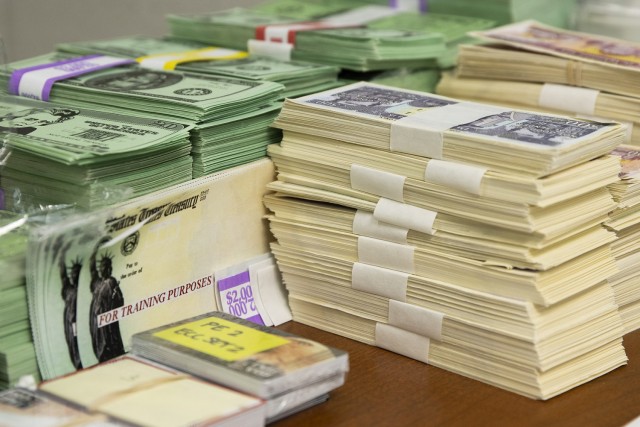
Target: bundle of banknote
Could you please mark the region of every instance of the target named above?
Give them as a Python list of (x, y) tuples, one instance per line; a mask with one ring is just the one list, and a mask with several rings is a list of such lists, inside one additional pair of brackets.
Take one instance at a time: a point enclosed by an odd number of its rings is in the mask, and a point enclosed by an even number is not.
[(283, 130), (283, 141), (269, 150), (278, 172), (278, 180), (268, 185), (276, 193), (265, 198), (271, 229), (277, 241), (271, 247), (283, 274), (294, 319), (420, 360), (537, 399), (547, 399), (627, 363), (621, 339), (624, 330), (612, 284), (606, 280), (619, 272), (611, 247), (617, 235), (603, 226), (617, 205), (607, 187), (619, 182), (620, 160), (609, 153), (623, 141), (626, 127), (616, 122), (600, 122), (509, 109), (365, 83), (358, 84), (286, 101), (274, 125)]
[(538, 82), (562, 84), (581, 87), (633, 97), (640, 97), (640, 87), (638, 73), (640, 66), (639, 45), (636, 43), (604, 36), (565, 30), (541, 24), (535, 21), (524, 21), (490, 30), (472, 33), (475, 37), (488, 43), (480, 45), (461, 46), (458, 61), (457, 74), (461, 77)]
[(24, 375), (32, 375), (39, 378), (35, 352), (30, 329), (25, 280), (25, 269), (28, 233), (28, 219), (26, 215), (19, 214), (4, 210), (0, 210), (0, 272), (0, 333), (0, 389), (10, 388)]
[(617, 239), (612, 245), (612, 250), (620, 271), (608, 279), (613, 286), (626, 333), (636, 330), (640, 328), (640, 288), (639, 248), (638, 241), (640, 234), (640, 153), (637, 146), (623, 145), (615, 149), (613, 154), (620, 157), (622, 168), (619, 181), (608, 186), (613, 196), (618, 203), (617, 208), (610, 213), (610, 219), (604, 224), (616, 233)]
[(333, 66), (297, 61), (283, 61), (272, 58), (249, 56), (246, 51), (215, 47), (202, 43), (192, 41), (142, 36), (132, 36), (105, 40), (58, 44), (56, 49), (61, 52), (73, 55), (101, 54), (105, 55), (122, 56), (135, 59), (144, 67), (202, 74), (259, 81), (270, 81), (279, 83), (285, 86), (282, 97), (293, 97), (315, 92), (338, 86), (337, 77), (339, 69)]
[[(222, 150), (225, 155), (220, 160), (207, 158), (208, 150), (199, 150), (193, 162), (206, 174), (264, 157), (266, 153), (266, 146), (279, 138), (279, 132), (264, 125), (276, 115), (284, 87), (276, 82), (243, 80), (227, 77), (147, 69), (134, 64), (121, 64), (135, 60), (105, 56), (62, 57), (58, 54), (48, 54), (9, 64), (7, 72), (0, 72), (0, 82), (2, 89), (22, 96), (39, 98), (79, 108), (97, 109), (104, 112), (135, 115), (150, 120), (168, 121), (194, 127), (191, 131), (191, 138), (195, 146), (212, 147), (214, 154)], [(230, 121), (242, 122), (242, 126), (235, 126), (233, 135), (215, 130), (218, 125), (226, 126)], [(41, 78), (42, 70), (49, 70), (60, 80)], [(215, 164), (218, 169), (209, 169), (209, 164)], [(211, 135), (216, 135), (216, 141), (208, 140)], [(220, 144), (220, 140), (227, 141), (228, 145)], [(84, 72), (78, 76), (77, 70)]]
[(530, 19), (535, 19), (550, 25), (567, 28), (572, 26), (578, 0), (544, 0), (533, 3), (525, 0), (491, 0), (480, 3), (469, 0), (428, 0), (427, 5), (428, 12), (451, 14), (484, 18), (494, 20), (500, 25)]
[(148, 193), (192, 179), (191, 144), (188, 133), (193, 127), (173, 121), (153, 119), (76, 108), (7, 95), (0, 98), (1, 129), (8, 133), (5, 150), (9, 151), (0, 179), (0, 187), (4, 189), (6, 209), (20, 212), (29, 212), (48, 205), (73, 205), (84, 209), (109, 204)]
[(264, 222), (265, 208), (261, 200), (267, 191), (266, 184), (274, 179), (274, 167), (269, 159), (264, 158), (253, 162), (200, 178), (124, 202), (86, 213), (65, 215), (32, 231), (29, 239), (26, 283), (31, 324), (38, 365), (43, 379), (52, 378), (111, 359), (129, 351), (133, 334), (174, 321), (219, 309), (214, 294), (215, 272), (266, 253), (270, 237)]
[(266, 11), (247, 9), (233, 9), (208, 15), (188, 16), (168, 16), (172, 37), (209, 43), (237, 49), (248, 49), (259, 54), (334, 65), (341, 68), (360, 72), (408, 67), (412, 68), (429, 66), (434, 67), (452, 65), (458, 43), (464, 39), (466, 32), (494, 27), (493, 21), (476, 18), (409, 12), (376, 5), (352, 9), (333, 15), (319, 14), (311, 24), (306, 16), (294, 17), (292, 13), (287, 16), (270, 14)]
[[(354, 234), (348, 229), (338, 232), (316, 222), (333, 209), (333, 218), (357, 215), (356, 210), (324, 205), (316, 209), (317, 202), (295, 201), (296, 207), (289, 206), (285, 197), (274, 200), (267, 199), (267, 206), (275, 213), (269, 219), (278, 244), (272, 244), (272, 250), (278, 260), (289, 295), (289, 300), (295, 320), (367, 343), (381, 346), (440, 367), (514, 391), (533, 398), (546, 399), (584, 382), (585, 378), (600, 375), (624, 363), (626, 359), (621, 344), (622, 324), (611, 286), (594, 277), (590, 288), (545, 307), (534, 303), (525, 293), (521, 282), (506, 280), (503, 287), (496, 275), (483, 281), (491, 284), (484, 290), (476, 289), (459, 264), (450, 256), (445, 259), (431, 258), (431, 271), (420, 270), (418, 248), (415, 249), (415, 271), (400, 271), (397, 263), (389, 268), (379, 261), (385, 258), (389, 263), (391, 251), (380, 250), (392, 244), (381, 241), (367, 249), (367, 236), (356, 236), (352, 251), (345, 251), (345, 236)], [(380, 323), (410, 331), (402, 347), (387, 347), (379, 334)], [(488, 362), (493, 366), (485, 371), (472, 368), (481, 361)], [(429, 338), (431, 347), (424, 351), (418, 350), (419, 342)], [(460, 355), (466, 362), (451, 361), (449, 351)], [(520, 291), (517, 297), (505, 296), (509, 288)], [(562, 285), (552, 279), (546, 287)], [(603, 273), (616, 270), (610, 263)], [(381, 254), (376, 260), (370, 248)], [(302, 307), (296, 302), (314, 305)], [(445, 275), (447, 280), (436, 279)]]
[(357, 83), (348, 86), (286, 101), (275, 123), (277, 128), (323, 138), (336, 139), (353, 144), (430, 158), (471, 164), (499, 172), (522, 176), (543, 177), (608, 153), (623, 141), (626, 129), (618, 123), (599, 122), (497, 107), (478, 103), (472, 103), (425, 93), (399, 89), (366, 83)]
[(463, 77), (458, 76), (453, 72), (445, 72), (435, 86), (435, 92), (445, 96), (524, 109), (570, 115), (576, 117), (618, 121), (628, 126), (628, 133), (625, 141), (630, 144), (640, 145), (640, 119), (636, 113), (640, 107), (640, 98), (566, 85), (551, 83)]
[[(640, 105), (640, 88), (637, 83), (640, 66), (638, 43), (592, 34), (566, 31), (529, 21), (475, 34), (478, 38), (490, 42), (485, 45), (462, 46), (456, 73), (444, 74), (436, 89), (439, 94), (539, 111), (552, 111), (601, 121), (614, 120), (627, 125), (626, 143), (632, 145), (616, 148), (614, 153), (622, 158), (623, 172), (618, 181), (607, 186), (617, 204), (610, 214), (604, 226), (616, 233), (617, 239), (611, 246), (620, 271), (608, 279), (614, 288), (625, 324), (625, 333), (639, 328), (640, 309), (637, 302), (640, 298), (637, 288), (638, 273), (635, 241), (640, 220), (640, 208), (636, 203), (634, 168), (637, 157), (636, 147), (640, 142), (639, 121), (635, 113)], [(500, 61), (502, 67), (495, 67), (496, 60)], [(488, 60), (494, 64), (488, 67)]]

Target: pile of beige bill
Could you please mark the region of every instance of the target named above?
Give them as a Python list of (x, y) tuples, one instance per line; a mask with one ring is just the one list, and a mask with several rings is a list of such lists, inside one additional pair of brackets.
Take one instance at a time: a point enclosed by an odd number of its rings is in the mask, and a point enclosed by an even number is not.
[(274, 192), (265, 198), (271, 228), (276, 240), (271, 246), (283, 276), (294, 320), (419, 360), (536, 399), (548, 399), (624, 365), (627, 360), (622, 344), (623, 326), (609, 278), (619, 272), (611, 247), (617, 235), (603, 226), (617, 205), (607, 187), (619, 182), (620, 160), (609, 153), (624, 141), (626, 129), (623, 125), (504, 108), (363, 82), (287, 101), (273, 126), (283, 130), (282, 144), (268, 147), (279, 177), (268, 186)]
[(622, 156), (625, 171), (618, 182), (609, 187), (615, 200), (621, 204), (611, 214), (606, 226), (617, 233), (619, 239), (612, 248), (621, 271), (609, 279), (614, 286), (616, 300), (620, 307), (626, 333), (640, 328), (640, 268), (638, 264), (640, 217), (636, 191), (636, 180), (640, 134), (640, 117), (637, 113), (640, 109), (640, 44), (586, 33), (572, 32), (542, 25), (532, 21), (528, 21), (474, 34), (488, 43), (480, 45), (465, 46), (460, 49), (459, 61), (455, 72), (444, 77), (437, 88), (438, 94), (470, 100), (550, 112), (557, 112), (595, 120), (614, 120), (627, 125), (626, 147), (615, 153)]

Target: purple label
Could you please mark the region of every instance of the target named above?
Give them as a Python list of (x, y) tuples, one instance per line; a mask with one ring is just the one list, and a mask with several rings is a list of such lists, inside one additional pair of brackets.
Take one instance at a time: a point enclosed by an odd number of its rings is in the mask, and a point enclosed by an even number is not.
[[(110, 57), (102, 55), (87, 55), (89, 56), (77, 57), (61, 61), (37, 65), (14, 70), (11, 75), (9, 81), (8, 90), (10, 94), (17, 95), (40, 100), (48, 101), (50, 92), (54, 83), (58, 81), (74, 77), (92, 72), (125, 64), (135, 63), (136, 61), (132, 59)], [(20, 85), (25, 76), (29, 76), (29, 87), (25, 89)]]
[(250, 280), (250, 274), (248, 270), (222, 279), (217, 281), (219, 295), (223, 311), (264, 326), (264, 322), (258, 310)]
[(218, 287), (219, 291), (223, 291), (245, 283), (249, 283), (250, 279), (249, 271), (247, 271), (222, 279), (218, 281)]

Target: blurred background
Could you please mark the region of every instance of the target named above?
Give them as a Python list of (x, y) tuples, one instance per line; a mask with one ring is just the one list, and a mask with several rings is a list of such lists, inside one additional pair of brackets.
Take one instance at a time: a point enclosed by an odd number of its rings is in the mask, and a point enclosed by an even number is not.
[[(0, 0), (0, 35), (4, 40), (7, 61), (19, 60), (51, 51), (55, 43), (89, 40), (136, 34), (155, 36), (165, 35), (168, 31), (165, 16), (170, 13), (199, 13), (236, 7), (259, 5), (260, 0), (60, 0)], [(572, 21), (572, 28), (582, 31), (608, 35), (629, 40), (640, 41), (640, 0), (578, 0)]]
[(52, 51), (56, 43), (98, 39), (128, 35), (138, 35), (159, 36), (169, 33), (165, 17), (168, 13), (200, 13), (259, 4), (260, 0), (75, 0), (0, 0), (0, 35), (3, 39), (6, 53), (5, 60), (10, 62), (34, 56)]

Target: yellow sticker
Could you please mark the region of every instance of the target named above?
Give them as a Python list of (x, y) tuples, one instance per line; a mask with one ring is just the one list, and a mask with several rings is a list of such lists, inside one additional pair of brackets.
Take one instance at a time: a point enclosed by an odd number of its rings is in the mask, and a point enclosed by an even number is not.
[(197, 50), (173, 53), (152, 55), (141, 57), (136, 59), (143, 67), (157, 69), (174, 70), (177, 65), (188, 62), (211, 60), (226, 60), (246, 58), (249, 52), (224, 48), (206, 48)]
[(218, 358), (227, 361), (234, 361), (289, 343), (289, 340), (282, 337), (264, 332), (216, 317), (210, 317), (187, 323), (155, 333), (153, 335), (171, 342)]

